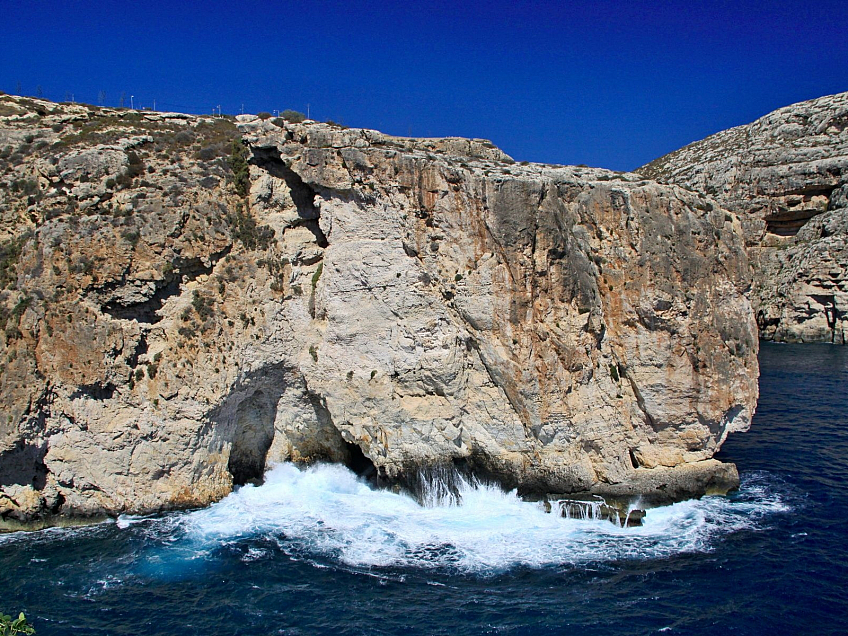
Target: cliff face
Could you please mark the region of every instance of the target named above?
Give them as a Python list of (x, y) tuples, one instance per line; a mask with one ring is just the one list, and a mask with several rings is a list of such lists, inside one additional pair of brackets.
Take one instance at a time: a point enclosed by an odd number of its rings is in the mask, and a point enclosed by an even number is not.
[(329, 460), (372, 471), (382, 480), (413, 485), (422, 467), (448, 464), (471, 469), (525, 492), (641, 494), (657, 503), (733, 486), (736, 469), (710, 459), (728, 433), (748, 427), (757, 395), (756, 329), (745, 293), (751, 282), (737, 218), (684, 190), (602, 170), (516, 164), (486, 141), (458, 139), (414, 140), (321, 124), (239, 117), (239, 130), (228, 120), (98, 109), (3, 97), (1, 114), (3, 250), (3, 314), (0, 439), (0, 516), (25, 518), (40, 514), (145, 511), (208, 503), (261, 474), (267, 462)]
[(748, 125), (723, 131), (652, 162), (638, 171), (649, 177), (710, 195), (724, 207), (740, 215), (754, 272), (752, 300), (762, 338), (790, 342), (833, 342), (845, 344), (848, 337), (848, 92), (787, 106)]

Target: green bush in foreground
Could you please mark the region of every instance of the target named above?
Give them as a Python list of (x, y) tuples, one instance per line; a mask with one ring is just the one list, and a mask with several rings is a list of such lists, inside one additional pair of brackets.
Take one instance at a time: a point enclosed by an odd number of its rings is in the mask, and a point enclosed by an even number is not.
[(32, 635), (35, 634), (35, 629), (28, 623), (22, 611), (18, 618), (14, 620), (8, 615), (0, 614), (0, 636)]

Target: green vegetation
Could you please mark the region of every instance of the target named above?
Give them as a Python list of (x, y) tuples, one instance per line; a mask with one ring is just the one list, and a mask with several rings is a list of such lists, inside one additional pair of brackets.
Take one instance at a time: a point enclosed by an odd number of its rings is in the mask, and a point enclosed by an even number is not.
[(213, 317), (214, 311), (212, 306), (208, 299), (195, 290), (192, 296), (192, 306), (200, 318), (205, 320), (205, 319)]
[(34, 628), (27, 621), (22, 611), (17, 618), (13, 620), (11, 616), (0, 613), (0, 636), (34, 635), (36, 633)]
[(144, 171), (144, 163), (138, 154), (133, 151), (128, 151), (126, 154), (128, 161), (128, 167), (126, 173), (131, 178), (139, 177)]
[(11, 193), (19, 193), (25, 196), (40, 194), (40, 189), (36, 180), (24, 179), (20, 179), (12, 182), (10, 186)]
[(246, 212), (243, 204), (238, 204), (235, 211), (228, 214), (227, 219), (230, 226), (231, 234), (232, 238), (240, 241), (246, 249), (253, 250), (259, 249), (264, 250), (268, 248), (274, 238), (274, 231), (270, 226), (264, 225), (258, 225), (255, 218), (248, 212)]
[(23, 246), (32, 235), (30, 232), (26, 232), (19, 236), (8, 240), (0, 244), (0, 289), (5, 289), (14, 286), (16, 279), (16, 266), (22, 250)]
[(137, 245), (140, 239), (140, 234), (138, 230), (129, 230), (123, 232), (121, 236), (126, 241), (134, 247)]
[(247, 160), (247, 148), (237, 139), (233, 139), (231, 147), (231, 153), (229, 159), (229, 164), (233, 174), (233, 183), (238, 194), (243, 197), (247, 196), (249, 188), (249, 166)]
[(611, 379), (615, 382), (619, 382), (620, 378), (618, 369), (616, 365), (610, 363), (609, 370)]
[(303, 122), (306, 118), (305, 114), (298, 111), (288, 109), (281, 112), (281, 117), (286, 120), (293, 123), (298, 123)]
[(323, 261), (318, 266), (311, 279), (312, 287), (313, 291), (315, 290), (318, 281), (323, 271)]
[(318, 359), (318, 356), (317, 349), (314, 345), (310, 345), (309, 350), (310, 355), (313, 359), (313, 361), (317, 363)]
[(271, 118), (272, 117), (271, 113), (265, 112), (261, 112), (257, 113), (257, 117), (258, 117), (263, 120), (266, 120)]
[(24, 296), (20, 298), (11, 311), (7, 312), (4, 306), (0, 306), (0, 329), (4, 329), (8, 339), (15, 339), (21, 336), (20, 330), (18, 328), (21, 316), (32, 303), (32, 298), (28, 296)]

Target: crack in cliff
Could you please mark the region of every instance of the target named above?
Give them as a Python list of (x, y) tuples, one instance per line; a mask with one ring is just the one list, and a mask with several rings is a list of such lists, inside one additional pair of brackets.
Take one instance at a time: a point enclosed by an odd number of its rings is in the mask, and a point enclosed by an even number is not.
[(630, 374), (629, 370), (625, 365), (623, 368), (619, 364), (619, 373), (621, 376), (622, 370), (624, 376), (629, 382), (639, 408), (643, 412), (646, 421), (655, 431), (659, 429), (654, 418), (648, 411), (644, 398), (635, 381)]
[[(231, 245), (210, 256), (208, 266), (204, 264), (201, 258), (182, 259), (178, 257), (172, 264), (174, 270), (164, 275), (160, 281), (154, 281), (156, 289), (149, 299), (136, 303), (128, 303), (115, 299), (101, 305), (101, 311), (108, 314), (113, 318), (125, 320), (135, 320), (140, 323), (151, 324), (156, 324), (163, 318), (159, 313), (166, 301), (181, 293), (181, 287), (186, 283), (196, 280), (199, 276), (210, 274), (217, 263), (231, 251)], [(125, 275), (122, 280), (111, 285), (100, 288), (104, 291), (116, 291), (127, 283)]]
[(321, 248), (326, 248), (329, 244), (319, 224), (320, 212), (315, 204), (316, 190), (304, 181), (302, 177), (283, 161), (280, 151), (276, 148), (251, 146), (252, 157), (250, 163), (265, 171), (271, 176), (281, 179), (285, 182), (300, 219), (298, 225), (305, 227), (315, 236), (316, 242)]

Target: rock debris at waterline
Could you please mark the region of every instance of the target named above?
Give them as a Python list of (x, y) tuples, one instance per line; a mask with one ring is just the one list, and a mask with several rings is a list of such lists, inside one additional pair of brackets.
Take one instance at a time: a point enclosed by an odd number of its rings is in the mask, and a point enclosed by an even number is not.
[(144, 512), (206, 504), (261, 476), (269, 461), (342, 462), (390, 483), (409, 483), (423, 466), (452, 465), (528, 494), (588, 492), (660, 503), (730, 489), (739, 482), (735, 467), (711, 459), (728, 433), (747, 429), (757, 397), (757, 331), (746, 293), (750, 272), (737, 217), (680, 188), (599, 169), (517, 164), (487, 141), (458, 139), (402, 139), (371, 131), (243, 116), (232, 120), (105, 109), (3, 96), (0, 125), (2, 156), (3, 302), (0, 515), (23, 520), (43, 515)]

